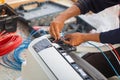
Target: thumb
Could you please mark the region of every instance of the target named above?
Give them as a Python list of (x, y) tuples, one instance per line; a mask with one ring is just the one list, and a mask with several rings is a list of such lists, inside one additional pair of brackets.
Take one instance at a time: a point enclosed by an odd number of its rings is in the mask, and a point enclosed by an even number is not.
[(70, 41), (66, 40), (63, 39), (62, 41), (66, 44), (70, 45)]

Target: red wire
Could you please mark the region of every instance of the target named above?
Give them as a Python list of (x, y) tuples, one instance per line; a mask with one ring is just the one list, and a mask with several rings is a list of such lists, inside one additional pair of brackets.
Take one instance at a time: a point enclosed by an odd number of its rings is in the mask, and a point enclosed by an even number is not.
[(22, 38), (20, 36), (13, 33), (8, 33), (10, 34), (5, 34), (3, 35), (2, 33), (2, 37), (0, 33), (0, 56), (2, 56), (9, 53), (16, 48), (22, 43)]
[(110, 44), (108, 45), (111, 47), (118, 58), (119, 62), (120, 60), (120, 55), (119, 54), (114, 47)]

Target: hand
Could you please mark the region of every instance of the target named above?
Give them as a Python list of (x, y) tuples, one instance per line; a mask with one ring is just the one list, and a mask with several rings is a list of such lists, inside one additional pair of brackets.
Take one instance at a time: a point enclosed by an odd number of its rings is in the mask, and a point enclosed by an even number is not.
[(50, 31), (51, 36), (55, 38), (55, 41), (60, 39), (60, 33), (62, 30), (64, 26), (64, 22), (63, 21), (59, 19), (55, 19), (52, 23), (51, 21), (50, 28), (49, 33)]
[(63, 40), (65, 43), (73, 46), (77, 46), (84, 42), (85, 42), (84, 39), (84, 33), (80, 33), (76, 32), (77, 33), (68, 34), (64, 36), (65, 40)]
[(55, 20), (51, 22), (50, 26), (50, 30), (49, 31), (51, 35), (51, 36), (55, 38), (55, 41), (60, 39), (60, 33), (64, 26), (64, 22), (68, 19), (74, 16), (76, 16), (80, 14), (80, 10), (79, 7), (78, 7), (75, 5), (72, 6), (63, 12), (58, 15), (55, 19)]

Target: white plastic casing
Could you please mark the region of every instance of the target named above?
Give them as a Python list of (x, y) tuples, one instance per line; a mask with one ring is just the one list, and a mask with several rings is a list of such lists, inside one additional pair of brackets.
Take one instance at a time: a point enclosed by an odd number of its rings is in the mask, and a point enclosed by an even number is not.
[(38, 53), (34, 50), (33, 46), (40, 41), (44, 40), (42, 39), (47, 39), (49, 41), (46, 37), (42, 36), (44, 37), (37, 38), (31, 42), (28, 48), (29, 52), (27, 55), (26, 60), (23, 64), (22, 67), (22, 79), (25, 80), (83, 80), (80, 76), (73, 68), (63, 56), (52, 46), (44, 49), (38, 52)]

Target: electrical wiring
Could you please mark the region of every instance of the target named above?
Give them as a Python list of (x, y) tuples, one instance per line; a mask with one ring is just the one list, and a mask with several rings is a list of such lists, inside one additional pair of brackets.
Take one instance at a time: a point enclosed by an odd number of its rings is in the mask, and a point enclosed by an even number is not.
[(22, 42), (22, 38), (18, 35), (12, 34), (14, 33), (8, 33), (10, 34), (6, 33), (7, 34), (1, 33), (0, 36), (0, 56), (2, 56), (9, 53), (10, 52), (20, 45)]
[(108, 45), (112, 48), (119, 60), (120, 62), (120, 55), (119, 54), (111, 44)]
[(31, 39), (33, 35), (35, 35), (39, 30), (40, 32), (40, 29), (36, 31), (33, 31), (29, 34), (32, 34), (19, 46), (21, 47), (19, 47), (14, 51), (14, 55), (13, 55), (15, 60), (18, 64), (22, 65), (23, 60), (24, 61), (20, 56), (21, 52), (26, 49), (28, 48), (28, 46), (32, 40), (33, 39)]
[[(14, 33), (6, 33), (6, 31), (4, 31), (0, 33), (0, 56), (2, 56), (3, 63), (0, 63), (0, 65), (1, 65), (7, 68), (11, 68), (11, 69), (13, 68), (9, 66), (11, 65), (7, 63), (7, 60), (10, 64), (11, 61), (7, 58), (8, 54), (9, 53), (19, 46), (22, 42), (22, 37)], [(4, 57), (3, 58), (3, 56), (4, 56)], [(5, 63), (5, 61), (6, 61), (6, 62)], [(16, 67), (16, 69), (17, 69), (17, 68)]]
[(2, 31), (1, 33), (0, 31), (0, 36), (1, 36), (7, 31)]
[(105, 44), (106, 47), (109, 48), (112, 53), (116, 59), (120, 66), (120, 62), (118, 58), (113, 50), (112, 51), (110, 46)]
[[(2, 58), (5, 64), (7, 65), (12, 69), (19, 70), (20, 72), (22, 63), (24, 61), (21, 57), (21, 55), (22, 51), (23, 51), (28, 48), (28, 46), (32, 40), (32, 36), (34, 35), (39, 31), (40, 31), (42, 30), (37, 30), (37, 31), (33, 31), (31, 32), (29, 37), (25, 40), (24, 40), (20, 46), (14, 50), (14, 52), (11, 56), (7, 55), (6, 55)], [(45, 31), (44, 34), (46, 34)]]
[[(20, 71), (21, 70), (21, 66), (23, 61), (23, 59), (21, 59), (20, 54), (23, 50), (27, 48), (30, 42), (28, 42), (24, 41), (19, 47), (15, 49), (13, 54), (8, 54), (2, 57), (3, 62), (8, 66), (10, 67), (7, 67), (15, 70), (19, 70)], [(2, 65), (4, 65), (3, 63)]]
[(9, 66), (4, 64), (5, 63), (0, 63), (0, 65), (1, 65), (7, 68), (12, 68), (10, 67)]
[[(22, 37), (18, 35), (15, 33), (6, 33), (6, 31), (2, 31), (1, 33), (0, 31), (0, 56), (3, 56), (11, 52), (12, 51), (22, 43)], [(0, 65), (5, 66), (3, 67), (8, 67), (8, 66), (2, 63), (0, 63)], [(10, 68), (10, 67), (9, 66), (9, 68)]]
[[(14, 58), (14, 56), (15, 54), (12, 53), (12, 55), (10, 54), (8, 55), (8, 54), (2, 57), (2, 60), (3, 60), (4, 64), (3, 63), (0, 63), (2, 66), (6, 67), (6, 68), (15, 69), (15, 70), (21, 70), (21, 64), (18, 63), (18, 62), (16, 61), (17, 60), (16, 57)], [(17, 51), (19, 51), (21, 49), (21, 45), (23, 46), (23, 44), (26, 44), (27, 43), (27, 41), (29, 41), (29, 40), (26, 40), (20, 45), (20, 48), (19, 47), (14, 50), (14, 53), (19, 53)], [(2, 32), (1, 34), (3, 34)], [(9, 55), (11, 55), (10, 57)], [(23, 47), (22, 47), (23, 48)], [(15, 59), (16, 59), (16, 60)], [(19, 61), (19, 60), (18, 61)]]
[[(20, 71), (21, 70), (21, 66), (23, 61), (24, 60), (20, 58), (20, 55), (23, 50), (27, 48), (30, 42), (31, 41), (27, 42), (29, 40), (25, 40), (19, 47), (14, 50), (14, 53), (10, 54), (8, 54), (2, 57), (3, 62), (8, 66), (10, 67), (7, 67), (15, 70), (19, 70)], [(3, 66), (5, 65), (3, 64), (2, 64)]]
[[(30, 38), (33, 36), (29, 36), (26, 40), (22, 42), (22, 43), (19, 47), (14, 50), (14, 52), (13, 56), (16, 62), (21, 65), (23, 61), (23, 59), (21, 59), (20, 54), (23, 50), (28, 48), (28, 46), (30, 43), (32, 39)], [(33, 31), (29, 34), (31, 35), (35, 32)]]
[(8, 56), (10, 55), (4, 55), (6, 56), (2, 57), (4, 63), (9, 66), (8, 69), (10, 66), (11, 69), (20, 70), (20, 68), (18, 64), (14, 62), (14, 64), (11, 58), (9, 60)]
[(120, 76), (117, 71), (109, 60), (106, 55), (100, 48), (93, 44), (89, 42), (86, 43), (90, 43), (89, 44), (95, 47), (100, 51), (107, 61), (115, 73), (119, 78), (120, 80)]
[(16, 50), (15, 48), (14, 54), (15, 55), (13, 55), (16, 62), (21, 65), (24, 60), (22, 59), (21, 59), (20, 55), (23, 50), (27, 49), (29, 44), (30, 44), (31, 41), (24, 41)]

